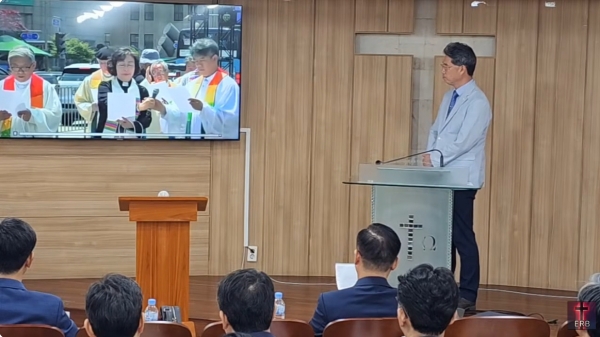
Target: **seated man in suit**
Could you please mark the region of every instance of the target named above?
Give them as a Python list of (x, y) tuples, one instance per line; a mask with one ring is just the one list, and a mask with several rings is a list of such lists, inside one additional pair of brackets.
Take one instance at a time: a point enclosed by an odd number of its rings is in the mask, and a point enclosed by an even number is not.
[(142, 315), (143, 307), (143, 299), (141, 290), (137, 283), (125, 276), (117, 274), (109, 274), (99, 281), (91, 285), (86, 296), (86, 302), (85, 307), (87, 318), (84, 322), (84, 327), (89, 337), (112, 337), (116, 336), (127, 337), (137, 337), (142, 334), (144, 325), (144, 319)]
[(433, 337), (442, 336), (446, 329), (457, 317), (457, 310), (460, 296), (458, 286), (451, 271), (446, 268), (434, 268), (426, 263), (414, 268), (404, 275), (398, 277), (399, 282), (397, 291), (398, 305), (397, 314), (400, 327), (406, 337), (419, 337), (424, 336)]
[(275, 295), (273, 282), (267, 274), (251, 269), (245, 269), (232, 272), (228, 275), (220, 282), (217, 292), (217, 300), (220, 312), (218, 312), (226, 334), (236, 332), (249, 334), (253, 337), (274, 337), (269, 330), (274, 314), (274, 307)]
[(39, 324), (52, 326), (61, 329), (66, 337), (75, 337), (78, 331), (77, 327), (65, 312), (62, 300), (54, 295), (27, 290), (22, 282), (25, 272), (31, 267), (34, 254), (33, 253), (37, 240), (36, 233), (30, 225), (22, 220), (13, 218), (6, 218), (0, 224), (0, 324)]
[(396, 317), (397, 309), (396, 290), (388, 284), (387, 279), (391, 271), (397, 267), (401, 244), (398, 236), (391, 228), (381, 224), (376, 223), (358, 232), (355, 254), (355, 263), (358, 276), (358, 280), (353, 287), (321, 294), (313, 317), (310, 323), (316, 336), (321, 336), (327, 324), (336, 320), (351, 318), (375, 318)]

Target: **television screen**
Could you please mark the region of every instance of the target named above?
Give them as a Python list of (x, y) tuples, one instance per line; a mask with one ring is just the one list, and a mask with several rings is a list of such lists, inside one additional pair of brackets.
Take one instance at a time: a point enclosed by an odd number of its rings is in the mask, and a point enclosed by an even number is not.
[(240, 140), (240, 96), (242, 36), (242, 10), (241, 6), (95, 1), (67, 1), (5, 0), (0, 3), (0, 138), (70, 139), (217, 140)]

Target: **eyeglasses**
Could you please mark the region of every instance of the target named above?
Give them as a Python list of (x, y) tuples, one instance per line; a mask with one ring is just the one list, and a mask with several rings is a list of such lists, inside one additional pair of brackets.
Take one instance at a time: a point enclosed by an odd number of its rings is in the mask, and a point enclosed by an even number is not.
[(33, 64), (29, 64), (31, 65), (23, 67), (10, 66), (10, 70), (14, 72), (21, 72), (23, 73), (31, 69), (31, 68)]

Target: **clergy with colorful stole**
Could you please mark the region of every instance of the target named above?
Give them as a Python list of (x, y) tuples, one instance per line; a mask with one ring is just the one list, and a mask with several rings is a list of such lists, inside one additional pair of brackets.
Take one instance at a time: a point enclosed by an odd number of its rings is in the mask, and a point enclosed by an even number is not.
[(205, 135), (216, 135), (212, 137), (208, 136), (202, 137), (209, 139), (239, 139), (239, 112), (240, 90), (238, 84), (223, 69), (219, 68), (219, 49), (217, 43), (210, 39), (199, 39), (190, 49), (200, 76), (196, 80), (189, 82), (186, 86), (190, 94), (189, 103), (193, 111), (183, 111), (173, 103), (164, 105), (160, 102), (156, 102), (155, 109), (161, 112), (161, 117), (167, 121), (169, 133), (184, 133), (188, 135), (195, 135), (190, 138), (200, 138)]
[(110, 80), (101, 83), (98, 90), (98, 121), (94, 133), (104, 133), (108, 134), (121, 133), (133, 133), (141, 135), (150, 125), (152, 121), (152, 115), (150, 109), (154, 108), (154, 99), (149, 98), (149, 93), (145, 86), (136, 83), (134, 77), (139, 71), (140, 66), (137, 56), (128, 48), (120, 48), (111, 55), (111, 59), (108, 64), (108, 68), (112, 76)]
[(100, 66), (100, 69), (86, 77), (76, 92), (74, 97), (74, 101), (79, 113), (84, 120), (88, 123), (87, 132), (91, 132), (92, 121), (96, 112), (98, 111), (98, 89), (101, 82), (112, 80), (112, 76), (108, 70), (108, 63), (114, 51), (115, 50), (105, 47), (96, 52), (96, 58)]
[(0, 96), (0, 137), (25, 137), (20, 133), (54, 133), (58, 132), (62, 116), (62, 107), (57, 92), (51, 84), (34, 73), (36, 66), (35, 55), (28, 46), (17, 46), (8, 53), (8, 61), (11, 72), (10, 76), (0, 82), (1, 91)]

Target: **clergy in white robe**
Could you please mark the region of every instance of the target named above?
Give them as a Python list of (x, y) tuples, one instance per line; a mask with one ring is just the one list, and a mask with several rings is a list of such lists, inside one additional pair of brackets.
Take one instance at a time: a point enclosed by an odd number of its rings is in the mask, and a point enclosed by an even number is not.
[(108, 69), (108, 63), (114, 51), (112, 48), (105, 47), (96, 52), (96, 58), (100, 66), (100, 69), (86, 77), (75, 93), (74, 100), (76, 106), (79, 113), (87, 123), (87, 132), (91, 132), (92, 126), (92, 121), (98, 111), (97, 102), (98, 104), (98, 90), (100, 83), (109, 81), (113, 78)]
[(195, 135), (190, 138), (200, 138), (204, 135), (220, 135), (212, 137), (202, 137), (208, 139), (238, 139), (240, 126), (239, 115), (240, 90), (238, 84), (223, 69), (219, 68), (219, 52), (218, 45), (212, 39), (200, 39), (189, 49), (196, 63), (198, 74), (201, 76), (185, 85), (190, 94), (190, 101), (193, 111), (182, 111), (174, 104), (157, 104), (156, 109), (161, 113), (161, 117), (167, 121), (169, 134), (182, 133), (189, 135)]
[(11, 72), (10, 76), (0, 82), (0, 88), (3, 92), (2, 96), (11, 102), (0, 102), (0, 137), (23, 137), (22, 133), (53, 133), (58, 132), (62, 116), (62, 106), (55, 88), (49, 83), (34, 73), (36, 68), (35, 55), (28, 46), (17, 46), (8, 53), (8, 61)]

